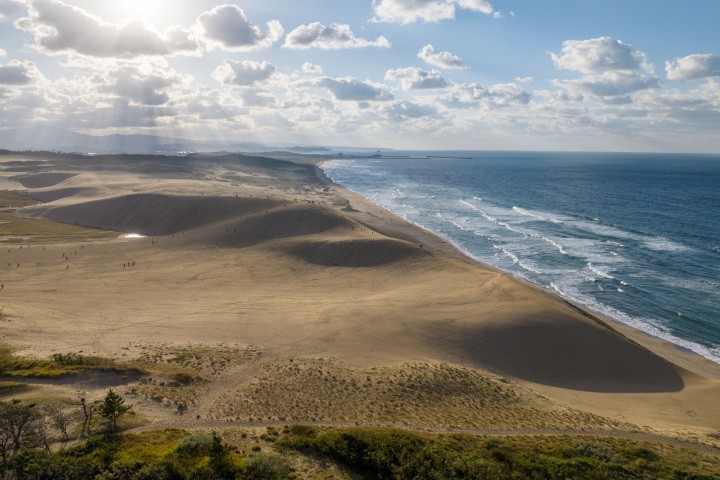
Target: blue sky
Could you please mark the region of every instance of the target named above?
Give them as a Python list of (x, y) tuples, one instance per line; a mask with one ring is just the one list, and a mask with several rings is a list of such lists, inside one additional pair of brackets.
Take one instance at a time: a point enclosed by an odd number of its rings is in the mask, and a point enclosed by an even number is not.
[(720, 1), (698, 0), (685, 5), (668, 1), (413, 0), (245, 1), (232, 2), (167, 0), (0, 0), (0, 128), (51, 126), (97, 134), (141, 132), (184, 137), (401, 148), (664, 151), (720, 152), (720, 34), (717, 29)]

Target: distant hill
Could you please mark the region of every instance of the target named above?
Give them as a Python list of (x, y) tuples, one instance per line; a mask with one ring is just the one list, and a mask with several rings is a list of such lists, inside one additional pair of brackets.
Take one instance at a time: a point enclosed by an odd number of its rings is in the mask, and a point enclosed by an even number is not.
[(90, 135), (57, 128), (44, 127), (40, 128), (22, 128), (0, 131), (0, 148), (17, 151), (30, 150), (53, 150), (69, 152), (105, 154), (110, 153), (153, 153), (174, 154), (183, 152), (213, 152), (217, 151), (254, 152), (261, 152), (281, 150), (298, 153), (329, 153), (329, 149), (319, 146), (300, 146), (289, 144), (266, 144), (258, 142), (194, 140), (143, 134), (117, 134), (98, 136)]

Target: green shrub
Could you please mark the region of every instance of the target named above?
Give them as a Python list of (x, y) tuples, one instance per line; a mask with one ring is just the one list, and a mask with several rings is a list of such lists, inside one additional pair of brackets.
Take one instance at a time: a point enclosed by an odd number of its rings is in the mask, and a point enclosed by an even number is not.
[(286, 461), (280, 457), (268, 455), (256, 455), (245, 460), (244, 466), (241, 470), (241, 478), (249, 480), (283, 480), (288, 479), (291, 473), (290, 467)]
[(190, 435), (183, 438), (177, 443), (176, 450), (177, 454), (183, 457), (197, 457), (208, 456), (213, 442), (212, 436), (197, 434), (193, 435)]

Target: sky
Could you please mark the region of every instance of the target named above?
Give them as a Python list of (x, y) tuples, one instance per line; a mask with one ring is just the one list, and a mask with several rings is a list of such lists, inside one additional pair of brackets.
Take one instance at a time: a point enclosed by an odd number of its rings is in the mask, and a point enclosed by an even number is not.
[(172, 0), (0, 0), (0, 129), (51, 127), (92, 134), (143, 133), (192, 139), (405, 149), (643, 151), (720, 153), (720, 2), (713, 0), (679, 1), (479, 0), (249, 0), (232, 2)]

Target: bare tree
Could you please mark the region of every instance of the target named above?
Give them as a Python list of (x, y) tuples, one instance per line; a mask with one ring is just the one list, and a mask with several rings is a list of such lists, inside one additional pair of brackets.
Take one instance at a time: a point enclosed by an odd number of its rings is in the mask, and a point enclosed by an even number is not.
[(91, 427), (92, 417), (94, 413), (95, 409), (95, 405), (91, 403), (89, 404), (83, 396), (80, 400), (81, 409), (83, 416), (83, 423), (81, 429), (80, 438), (84, 438), (86, 435), (90, 435), (91, 431)]
[(3, 415), (0, 415), (0, 459), (2, 460), (2, 464), (6, 464), (11, 454), (12, 448), (12, 436), (10, 432), (10, 429), (6, 427), (6, 420)]
[(72, 423), (72, 417), (69, 415), (56, 405), (47, 405), (44, 410), (51, 423), (61, 434), (61, 441), (64, 447), (70, 439), (68, 431)]
[(3, 445), (2, 457), (5, 461), (9, 455), (15, 455), (22, 447), (35, 447), (44, 443), (43, 437), (45, 429), (41, 425), (43, 417), (38, 410), (36, 404), (25, 404), (14, 399), (12, 402), (0, 402), (0, 441)]

